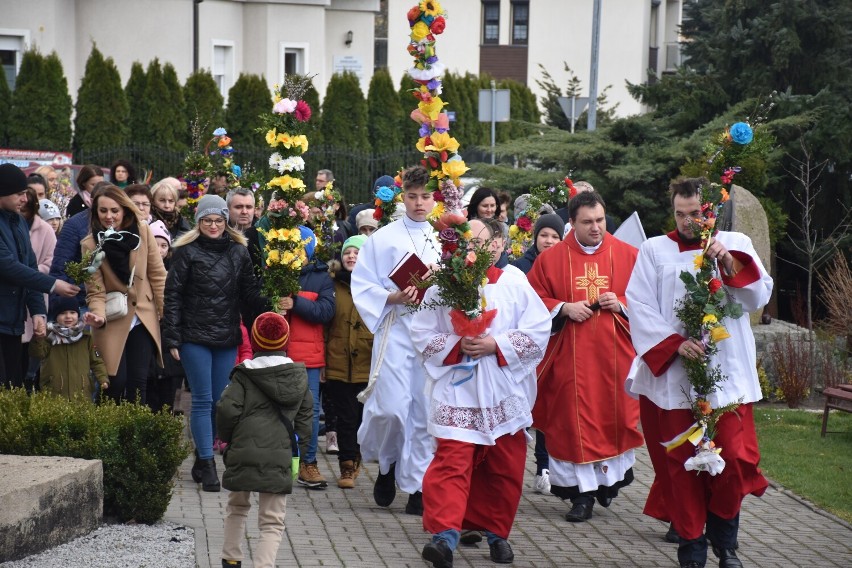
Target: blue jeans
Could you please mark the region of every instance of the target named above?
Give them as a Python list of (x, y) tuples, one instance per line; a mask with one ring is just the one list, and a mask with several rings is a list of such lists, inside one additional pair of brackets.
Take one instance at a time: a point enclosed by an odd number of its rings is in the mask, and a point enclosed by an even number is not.
[(200, 459), (213, 459), (213, 440), (215, 433), (215, 406), (228, 383), (230, 374), (236, 362), (237, 347), (216, 348), (190, 343), (186, 343), (180, 346), (180, 357), (191, 391), (190, 429)]
[(313, 412), (312, 431), (306, 454), (304, 458), (304, 463), (311, 463), (316, 462), (316, 456), (318, 445), (319, 419), (321, 407), (320, 400), (320, 368), (308, 368), (307, 371), (309, 388), (313, 397)]

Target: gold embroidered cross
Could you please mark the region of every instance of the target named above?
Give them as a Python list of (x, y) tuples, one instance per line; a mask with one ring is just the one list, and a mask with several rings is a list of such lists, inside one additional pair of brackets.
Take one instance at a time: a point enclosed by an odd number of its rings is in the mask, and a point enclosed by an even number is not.
[(575, 278), (576, 284), (578, 290), (585, 289), (587, 296), (587, 301), (591, 304), (597, 300), (601, 291), (609, 286), (609, 276), (598, 276), (598, 263), (585, 263), (585, 275), (579, 276)]

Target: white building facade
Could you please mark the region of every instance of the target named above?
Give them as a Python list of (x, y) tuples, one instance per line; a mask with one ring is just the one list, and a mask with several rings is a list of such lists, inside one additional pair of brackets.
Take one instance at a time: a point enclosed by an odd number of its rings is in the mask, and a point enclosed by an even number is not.
[[(115, 59), (123, 84), (127, 81), (132, 63), (139, 60), (145, 67), (154, 58), (173, 64), (182, 83), (193, 70), (195, 43), (199, 68), (211, 70), (224, 97), (240, 73), (262, 74), (271, 86), (288, 72), (316, 75), (314, 83), (322, 97), (329, 79), (336, 70), (349, 69), (360, 76), (365, 93), (374, 68), (374, 23), (380, 0), (142, 0), (0, 0), (0, 59), (8, 81), (13, 82), (24, 50), (33, 46), (45, 54), (56, 51), (61, 58), (71, 94), (75, 99), (93, 42), (104, 55)], [(197, 9), (198, 37), (192, 32)]]
[[(271, 86), (288, 71), (315, 75), (314, 83), (322, 98), (333, 72), (348, 69), (359, 75), (365, 95), (374, 67), (387, 65), (397, 85), (412, 61), (406, 50), (408, 32), (406, 13), (417, 0), (387, 0), (387, 38), (375, 38), (375, 19), (382, 5), (376, 0), (0, 0), (0, 63), (12, 84), (24, 50), (33, 45), (45, 54), (55, 50), (61, 57), (72, 97), (76, 97), (93, 41), (104, 55), (114, 59), (125, 84), (134, 60), (146, 65), (154, 58), (173, 64), (182, 83), (193, 70), (195, 56), (199, 67), (211, 70), (224, 97), (240, 73), (262, 74)], [(543, 93), (537, 84), (543, 65), (561, 87), (568, 83), (565, 63), (582, 82), (583, 96), (588, 95), (594, 0), (442, 0), (448, 15), (447, 30), (438, 38), (437, 53), (450, 71), (512, 78), (528, 85), (540, 97)], [(683, 0), (601, 0), (598, 92), (609, 86), (608, 97), (621, 117), (646, 110), (627, 93), (626, 82), (645, 83), (650, 68), (659, 75), (679, 65), (679, 34)], [(198, 34), (193, 33), (196, 10)]]
[[(592, 25), (594, 0), (446, 0), (441, 3), (448, 15), (447, 29), (438, 39), (437, 54), (452, 72), (480, 74), (486, 72), (497, 78), (512, 78), (527, 84), (539, 98), (543, 93), (536, 83), (541, 77), (540, 63), (563, 89), (569, 78), (564, 69), (565, 63), (582, 82), (583, 96), (588, 96), (591, 62)], [(618, 103), (617, 114), (623, 116), (640, 113), (645, 109), (628, 94), (626, 83), (640, 84), (647, 81), (649, 67), (659, 73), (673, 70), (679, 62), (678, 30), (682, 12), (682, 0), (601, 0), (598, 86), (600, 91), (609, 85), (608, 101)], [(406, 12), (412, 1), (389, 0), (388, 29), (388, 66), (397, 83), (411, 60), (405, 50), (407, 29)]]

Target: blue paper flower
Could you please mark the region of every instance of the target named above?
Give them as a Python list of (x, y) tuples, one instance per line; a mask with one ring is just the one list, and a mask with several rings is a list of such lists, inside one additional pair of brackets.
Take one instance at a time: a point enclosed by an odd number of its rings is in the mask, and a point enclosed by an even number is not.
[(747, 123), (739, 122), (732, 125), (730, 129), (730, 133), (732, 141), (738, 144), (743, 145), (749, 144), (753, 139), (754, 136), (752, 128)]
[(216, 136), (223, 136), (227, 134), (226, 130), (224, 128), (220, 127), (215, 130), (214, 129), (213, 135)]
[(385, 186), (383, 186), (377, 189), (376, 196), (377, 198), (386, 203), (391, 201), (395, 196), (395, 194), (392, 188)]
[(237, 178), (241, 177), (241, 167), (238, 165), (234, 164), (232, 167), (232, 172)]

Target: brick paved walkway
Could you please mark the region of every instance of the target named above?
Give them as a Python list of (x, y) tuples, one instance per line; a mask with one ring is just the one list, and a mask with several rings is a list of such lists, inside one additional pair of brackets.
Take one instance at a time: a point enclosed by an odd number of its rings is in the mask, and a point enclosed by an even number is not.
[[(327, 491), (308, 490), (300, 487), (288, 498), (286, 533), (278, 554), (278, 567), (329, 566), (361, 568), (386, 566), (392, 568), (431, 566), (420, 559), (420, 553), (429, 536), (422, 529), (420, 517), (406, 515), (403, 511), (408, 496), (400, 493), (389, 510), (377, 507), (372, 499), (372, 486), (379, 466), (370, 463), (357, 481), (355, 489), (345, 491), (336, 487), (337, 457), (321, 455), (318, 459), (321, 471), (330, 482)], [(531, 489), (535, 470), (530, 446), (524, 492), (510, 540), (515, 553), (514, 567), (572, 566), (583, 567), (677, 567), (676, 546), (662, 540), (667, 526), (640, 513), (653, 475), (645, 449), (638, 452), (634, 484), (624, 489), (608, 510), (595, 505), (593, 520), (586, 523), (568, 523), (562, 518), (568, 507), (556, 497), (536, 494)], [(803, 502), (782, 488), (770, 487), (762, 499), (748, 497), (741, 518), (739, 555), (746, 567), (852, 567), (852, 526)], [(197, 566), (220, 567), (224, 512), (227, 492), (205, 493), (190, 479), (191, 458), (184, 463), (165, 519), (195, 527)], [(485, 541), (474, 547), (460, 546), (455, 555), (454, 567), (497, 566), (490, 561)], [(248, 543), (259, 536), (254, 506), (247, 525)], [(242, 566), (251, 568), (250, 550)], [(716, 565), (711, 552), (707, 567)], [(217, 455), (220, 475), (223, 467)]]

